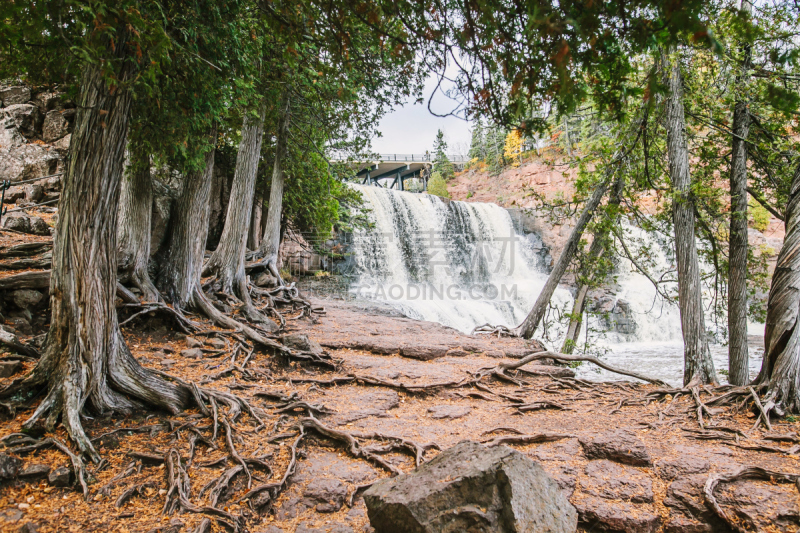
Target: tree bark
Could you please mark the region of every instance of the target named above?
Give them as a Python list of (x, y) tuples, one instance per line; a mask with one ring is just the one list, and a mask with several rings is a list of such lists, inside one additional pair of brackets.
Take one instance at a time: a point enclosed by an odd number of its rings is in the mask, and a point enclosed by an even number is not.
[(151, 242), (151, 220), (153, 205), (153, 190), (149, 159), (147, 155), (140, 157), (133, 155), (128, 171), (124, 173), (121, 186), (119, 216), (117, 231), (119, 268), (123, 281), (133, 283), (141, 292), (144, 300), (150, 302), (159, 301), (160, 297), (150, 278), (148, 271)]
[[(141, 402), (176, 412), (188, 403), (189, 397), (185, 389), (141, 367), (128, 350), (118, 326), (115, 304), (117, 271), (116, 240), (120, 185), (131, 102), (130, 92), (123, 88), (128, 84), (131, 73), (126, 67), (119, 68), (117, 90), (109, 90), (99, 67), (87, 66), (83, 73), (79, 103), (65, 171), (53, 252), (53, 270), (50, 281), (51, 309), (51, 325), (43, 347), (41, 360), (29, 375), (11, 383), (1, 394), (16, 399), (30, 397), (46, 385), (48, 393), (24, 427), (30, 429), (44, 416), (46, 429), (52, 430), (59, 418), (80, 451), (98, 460), (98, 455), (82, 427), (81, 415), (86, 405), (100, 413), (129, 413), (142, 406)], [(126, 50), (124, 31), (117, 35), (115, 51), (120, 55)]]
[(515, 333), (523, 338), (530, 339), (544, 316), (551, 298), (578, 248), (584, 229), (591, 219), (596, 209), (599, 205), (608, 187), (610, 176), (607, 172), (605, 179), (598, 185), (586, 204), (562, 251), (533, 307), (522, 324), (515, 329)]
[[(208, 232), (210, 188), (213, 175), (215, 150), (211, 147), (205, 155), (205, 161), (202, 169), (187, 174), (181, 196), (174, 206), (167, 237), (162, 248), (159, 274), (157, 280), (157, 285), (165, 299), (179, 309), (185, 309), (192, 301), (200, 283), (206, 240)], [(217, 135), (216, 126), (211, 131), (211, 138), (215, 140)]]
[[(580, 287), (574, 301), (568, 330), (562, 350), (563, 353), (571, 354), (577, 343), (581, 328), (583, 315), (590, 283), (584, 283)], [(593, 262), (604, 254), (606, 248), (609, 235), (609, 230), (606, 228), (599, 233), (595, 235), (588, 253), (589, 266), (591, 267)], [(624, 180), (620, 174), (615, 181), (611, 196), (609, 200), (609, 205), (617, 208), (621, 203), (621, 198)], [(585, 274), (591, 283), (595, 278), (594, 273), (586, 272)]]
[(774, 409), (779, 412), (785, 410), (795, 413), (800, 413), (800, 325), (797, 321), (800, 317), (800, 164), (794, 174), (785, 214), (786, 226), (786, 235), (776, 263), (768, 299), (767, 316), (765, 331), (765, 351), (759, 376), (756, 380), (758, 384), (768, 386), (764, 404), (765, 410)]
[(678, 59), (670, 60), (662, 54), (665, 71), (664, 76), (668, 91), (666, 106), (666, 121), (669, 167), (669, 173), (674, 191), (673, 204), (673, 220), (675, 231), (675, 249), (677, 264), (679, 303), (684, 344), (684, 385), (691, 383), (716, 383), (716, 375), (706, 336), (698, 256), (695, 239), (695, 217), (692, 198), (687, 139), (685, 135), (685, 119), (683, 101), (682, 76)]
[(284, 173), (283, 166), (287, 151), (288, 126), (290, 119), (290, 105), (288, 93), (283, 98), (277, 134), (275, 156), (271, 184), (266, 226), (261, 243), (255, 257), (260, 258), (262, 263), (273, 276), (282, 284), (282, 280), (278, 268), (278, 255), (280, 243), (280, 229), (282, 209), (282, 202), (284, 183)]
[(216, 275), (216, 281), (214, 285), (215, 290), (230, 295), (234, 295), (244, 303), (246, 316), (252, 321), (263, 322), (269, 320), (255, 309), (250, 298), (244, 266), (247, 236), (249, 232), (255, 187), (263, 137), (266, 108), (265, 102), (259, 107), (257, 116), (245, 115), (242, 130), (242, 139), (239, 146), (233, 183), (224, 228), (218, 245), (204, 269), (204, 275)]
[[(747, 273), (748, 227), (747, 160), (747, 139), (749, 134), (750, 122), (748, 105), (743, 95), (738, 94), (734, 109), (732, 129), (733, 133), (730, 175), (730, 191), (731, 203), (729, 245), (728, 309), (729, 356), (729, 382), (734, 385), (745, 385), (750, 381), (749, 370), (749, 358), (747, 340)], [(743, 58), (740, 68), (741, 72), (737, 79), (737, 90), (741, 91), (747, 80), (746, 78), (750, 63), (751, 50), (749, 44), (742, 46)], [(749, 15), (752, 6), (748, 0), (741, 0), (741, 9)]]
[(254, 199), (249, 229), (248, 233), (247, 246), (248, 250), (255, 250), (259, 247), (261, 238), (262, 230), (261, 228), (263, 200), (263, 196), (261, 191), (257, 189)]

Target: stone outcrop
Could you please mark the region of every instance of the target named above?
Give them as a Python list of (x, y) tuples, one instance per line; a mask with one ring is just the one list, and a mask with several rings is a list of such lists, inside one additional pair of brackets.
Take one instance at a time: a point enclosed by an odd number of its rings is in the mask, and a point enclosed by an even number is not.
[(377, 533), (425, 533), (467, 531), (484, 532), (574, 532), (577, 528), (577, 515), (574, 508), (563, 495), (555, 481), (536, 463), (519, 452), (503, 446), (488, 448), (475, 442), (465, 441), (443, 452), (411, 473), (379, 481), (364, 493), (370, 523)]
[(614, 430), (585, 437), (580, 439), (585, 454), (588, 458), (599, 459), (607, 459), (635, 466), (649, 466), (651, 462), (650, 455), (644, 443), (634, 433), (624, 430)]

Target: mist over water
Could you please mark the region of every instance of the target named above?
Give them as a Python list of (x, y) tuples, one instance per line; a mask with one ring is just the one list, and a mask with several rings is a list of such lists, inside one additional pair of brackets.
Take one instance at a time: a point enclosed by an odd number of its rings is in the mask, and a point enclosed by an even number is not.
[[(509, 212), (495, 204), (446, 201), (436, 196), (392, 190), (371, 186), (351, 185), (362, 193), (372, 228), (354, 232), (352, 249), (356, 280), (349, 290), (358, 297), (386, 302), (411, 318), (437, 322), (466, 333), (483, 324), (502, 325), (512, 328), (522, 322), (538, 296), (547, 279), (547, 268), (528, 237), (517, 233)], [(679, 313), (677, 307), (661, 298), (650, 280), (640, 273), (629, 260), (621, 258), (617, 268), (616, 292), (605, 296), (600, 304), (606, 312), (600, 315), (589, 315), (589, 341), (609, 363), (641, 372), (677, 385), (682, 381), (683, 351)], [(659, 248), (638, 228), (626, 227), (625, 231), (633, 237), (631, 247), (648, 246), (655, 279), (671, 269), (667, 251)], [(551, 320), (547, 330), (538, 329), (536, 336), (545, 340), (549, 347), (559, 349), (565, 334), (564, 328)], [(551, 316), (571, 312), (572, 296), (568, 290), (559, 287), (551, 302)], [(586, 363), (578, 372), (583, 378), (598, 380), (620, 379), (618, 375), (598, 371)], [(712, 349), (717, 370), (727, 368), (727, 349), (715, 345)], [(755, 373), (760, 367), (759, 341), (754, 339), (751, 351), (751, 367)], [(586, 338), (588, 324), (584, 321), (581, 342)]]

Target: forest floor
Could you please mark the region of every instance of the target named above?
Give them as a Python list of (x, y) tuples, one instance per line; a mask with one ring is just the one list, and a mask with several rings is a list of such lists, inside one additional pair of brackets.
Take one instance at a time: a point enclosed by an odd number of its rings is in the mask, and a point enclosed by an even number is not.
[[(798, 475), (798, 421), (774, 420), (771, 432), (756, 423), (751, 404), (703, 411), (702, 429), (693, 395), (652, 385), (626, 382), (593, 383), (575, 378), (569, 367), (533, 363), (512, 374), (513, 381), (474, 377), (480, 370), (515, 360), (537, 347), (519, 339), (473, 337), (436, 324), (407, 319), (388, 308), (365, 302), (315, 299), (327, 312), (315, 319), (287, 320), (285, 343), (307, 343), (311, 349), (324, 350), (335, 360), (335, 368), (287, 361), (208, 324), (200, 334), (186, 336), (161, 315), (143, 315), (123, 325), (123, 334), (141, 365), (244, 398), (258, 411), (263, 426), (247, 413), (219, 416), (219, 424), (196, 408), (177, 415), (153, 411), (123, 417), (84, 419), (84, 424), (104, 461), (88, 467), (88, 497), (68, 481), (70, 458), (53, 447), (26, 451), (6, 438), (0, 464), (0, 531), (79, 531), (160, 532), (224, 531), (226, 523), (236, 522), (241, 532), (351, 533), (371, 530), (361, 492), (373, 480), (414, 469), (417, 456), (425, 461), (464, 439), (512, 446), (542, 464), (580, 512), (581, 531), (726, 531), (719, 513), (746, 531), (800, 531), (797, 488), (779, 479), (724, 481), (714, 493), (719, 511), (712, 510), (702, 492), (708, 481), (750, 466)], [(18, 432), (31, 410), (0, 421), (0, 439)], [(25, 358), (15, 375), (0, 379), (1, 387), (36, 364)], [(0, 249), (25, 240), (3, 231)], [(699, 389), (699, 396), (706, 404), (721, 392)], [(47, 329), (42, 318), (30, 337), (17, 332), (24, 341)], [(22, 459), (16, 476), (9, 474), (12, 456)], [(178, 491), (187, 495), (189, 506), (177, 502)], [(58, 428), (55, 435), (69, 444), (64, 429)]]

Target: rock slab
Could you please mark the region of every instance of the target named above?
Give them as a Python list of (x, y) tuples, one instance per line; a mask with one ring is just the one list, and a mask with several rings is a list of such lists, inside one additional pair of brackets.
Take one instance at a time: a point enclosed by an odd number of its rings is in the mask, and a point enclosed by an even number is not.
[(577, 528), (577, 511), (561, 493), (555, 481), (535, 462), (513, 449), (503, 446), (489, 448), (475, 442), (465, 441), (443, 452), (411, 473), (379, 481), (364, 493), (370, 523), (377, 533), (495, 532), (499, 533), (574, 532)]
[(635, 466), (650, 466), (652, 462), (650, 455), (644, 443), (632, 432), (625, 430), (614, 430), (579, 439), (584, 448), (584, 452), (587, 457), (593, 459), (606, 459)]

